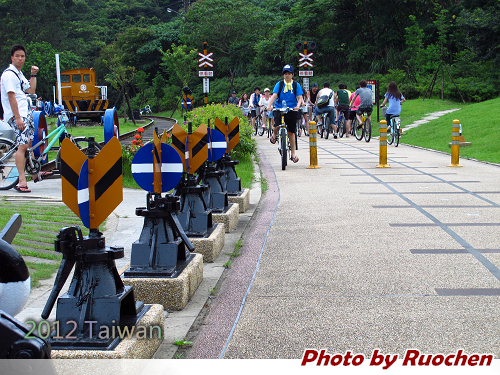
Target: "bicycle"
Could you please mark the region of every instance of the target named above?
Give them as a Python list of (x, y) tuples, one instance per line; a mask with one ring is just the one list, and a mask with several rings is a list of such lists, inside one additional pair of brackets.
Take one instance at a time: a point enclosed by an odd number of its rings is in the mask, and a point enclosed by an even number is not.
[[(58, 115), (58, 127), (50, 133), (42, 138), (38, 143), (31, 147), (26, 152), (26, 157), (25, 172), (32, 175), (38, 174), (41, 170), (41, 166), (47, 161), (48, 153), (58, 139), (62, 143), (63, 138), (68, 138), (81, 150), (87, 155), (86, 151), (90, 139), (82, 136), (74, 137), (68, 133), (65, 124), (70, 121), (62, 106), (56, 105), (53, 112)], [(15, 154), (19, 148), (19, 143), (6, 138), (0, 137), (0, 190), (8, 190), (15, 186), (19, 181), (19, 177), (15, 162)], [(59, 150), (56, 157), (56, 169), (60, 170), (61, 163), (60, 150)], [(40, 156), (35, 158), (33, 151), (38, 149)], [(97, 153), (102, 147), (96, 143), (96, 151)], [(54, 137), (49, 143), (47, 140)]]
[(356, 139), (359, 141), (364, 138), (366, 142), (369, 142), (371, 138), (371, 121), (368, 117), (368, 116), (367, 112), (363, 112), (361, 116), (362, 124), (358, 123), (357, 115), (353, 121), (353, 128)]
[[(278, 143), (278, 150), (281, 156), (282, 171), (286, 169), (288, 159), (292, 160), (291, 155), (291, 147), (288, 135), (288, 131), (284, 119), (284, 115), (290, 111), (294, 111), (285, 105), (285, 101), (283, 101), (284, 106), (280, 109), (273, 109), (281, 112), (281, 124), (279, 127), (277, 143)], [(297, 137), (295, 137), (296, 141), (297, 143)]]
[(143, 114), (147, 115), (152, 114), (152, 111), (150, 105), (146, 105), (144, 108), (139, 110), (141, 117)]
[(322, 118), (322, 124), (318, 131), (320, 134), (321, 138), (323, 138), (328, 139), (329, 134), (334, 132), (333, 131), (332, 126), (332, 122), (330, 118), (330, 113), (328, 112), (324, 112), (326, 113), (321, 114)]
[(300, 110), (298, 111), (297, 122), (297, 126), (296, 128), (298, 137), (301, 137), (302, 133), (306, 136), (308, 136), (307, 129), (305, 122), (303, 120), (303, 114), (302, 110)]
[(342, 138), (346, 132), (346, 121), (344, 115), (342, 111), (339, 111), (338, 122), (337, 120), (338, 130), (338, 134), (339, 138)]
[(387, 139), (387, 144), (390, 145), (394, 142), (395, 147), (398, 147), (399, 143), (400, 135), (400, 128), (401, 120), (399, 116), (400, 115), (391, 115), (390, 122), (390, 124), (388, 124)]
[(273, 123), (272, 125), (273, 119), (273, 115), (272, 111), (267, 114), (267, 121), (268, 123), (266, 128), (267, 134), (268, 139), (271, 135), (273, 131)]
[[(255, 131), (254, 135), (257, 135), (262, 136), (264, 133), (265, 128), (265, 124), (263, 124), (263, 119), (262, 121), (263, 114), (263, 110), (259, 110), (259, 114), (256, 116), (255, 121)], [(261, 107), (263, 106), (259, 106), (259, 108)]]

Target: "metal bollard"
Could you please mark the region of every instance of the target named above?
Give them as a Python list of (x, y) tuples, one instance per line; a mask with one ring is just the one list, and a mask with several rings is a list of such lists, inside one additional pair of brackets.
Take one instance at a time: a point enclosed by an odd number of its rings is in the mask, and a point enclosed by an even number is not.
[(310, 165), (306, 168), (311, 169), (317, 169), (322, 167), (318, 165), (317, 150), (317, 126), (315, 121), (310, 121), (309, 124), (309, 129), (310, 151)]
[(460, 138), (460, 133), (461, 125), (459, 120), (455, 119), (454, 121), (453, 119), (452, 134), (451, 157), (451, 163), (448, 167), (463, 167), (459, 164), (459, 160)]
[(383, 119), (380, 123), (380, 142), (379, 161), (379, 165), (375, 166), (378, 168), (390, 168), (391, 166), (387, 164), (387, 121)]

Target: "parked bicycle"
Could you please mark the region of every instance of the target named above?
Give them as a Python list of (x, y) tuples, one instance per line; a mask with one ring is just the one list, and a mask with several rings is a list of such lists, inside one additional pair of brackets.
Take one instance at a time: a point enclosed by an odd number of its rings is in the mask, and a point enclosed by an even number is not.
[[(62, 143), (65, 137), (69, 139), (81, 150), (86, 154), (86, 150), (89, 142), (88, 138), (82, 136), (74, 137), (67, 132), (66, 125), (69, 121), (67, 114), (62, 106), (56, 105), (53, 112), (58, 115), (58, 127), (26, 151), (26, 158), (25, 171), (27, 174), (34, 175), (39, 173), (43, 164), (48, 160), (48, 153), (58, 140)], [(18, 183), (19, 179), (18, 171), (15, 164), (15, 154), (19, 146), (19, 143), (0, 136), (0, 190), (7, 190), (12, 188)], [(60, 170), (61, 162), (59, 149), (56, 158), (56, 169)], [(101, 149), (100, 145), (96, 144), (96, 149), (97, 153)], [(39, 156), (35, 157), (33, 151), (38, 150)], [(48, 141), (53, 136), (52, 140)]]
[(358, 123), (357, 116), (353, 121), (353, 126), (354, 134), (356, 138), (358, 141), (364, 138), (366, 142), (369, 142), (371, 138), (371, 121), (368, 117), (368, 114), (364, 111), (361, 116), (362, 122), (361, 124)]
[(150, 105), (146, 105), (145, 107), (139, 110), (140, 112), (141, 117), (143, 115), (148, 115), (152, 114), (152, 111)]

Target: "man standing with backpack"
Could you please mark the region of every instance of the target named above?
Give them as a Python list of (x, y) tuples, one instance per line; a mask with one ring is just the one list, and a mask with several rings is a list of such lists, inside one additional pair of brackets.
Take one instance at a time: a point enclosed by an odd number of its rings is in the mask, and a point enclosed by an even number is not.
[[(26, 94), (35, 94), (37, 74), (40, 68), (31, 65), (31, 76), (29, 82), (23, 74), (21, 70), (25, 62), (26, 54), (26, 50), (24, 46), (17, 44), (11, 48), (11, 59), (12, 63), (3, 73), (0, 80), (1, 92), (1, 101), (4, 113), (4, 119), (12, 128), (15, 132), (17, 141), (20, 144), (15, 155), (15, 160), (19, 175), (19, 185), (14, 188), (20, 192), (25, 193), (31, 192), (27, 186), (27, 181), (24, 173), (26, 160), (25, 154), (31, 144), (34, 134), (34, 126), (33, 117), (31, 112)], [(49, 172), (41, 172), (37, 175), (33, 176), (34, 182), (40, 181), (42, 176), (53, 173)]]
[[(295, 164), (300, 160), (295, 154), (295, 136), (297, 117), (297, 112), (300, 107), (304, 105), (303, 100), (303, 90), (299, 83), (293, 80), (294, 70), (292, 66), (288, 64), (284, 66), (282, 71), (284, 80), (276, 83), (266, 111), (271, 111), (274, 103), (276, 109), (289, 108), (293, 110), (284, 114), (284, 121), (286, 125), (291, 148), (291, 159)], [(278, 128), (281, 124), (281, 119), (282, 113), (279, 111), (274, 111), (274, 123), (273, 134), (270, 139), (271, 144), (276, 144), (278, 132)]]

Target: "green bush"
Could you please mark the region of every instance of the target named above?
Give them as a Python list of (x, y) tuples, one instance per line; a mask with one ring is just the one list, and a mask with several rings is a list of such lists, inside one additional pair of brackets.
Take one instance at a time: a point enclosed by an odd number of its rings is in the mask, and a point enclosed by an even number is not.
[(187, 113), (186, 120), (182, 126), (186, 132), (187, 131), (188, 123), (191, 122), (193, 126), (193, 131), (203, 124), (208, 124), (209, 119), (213, 128), (213, 123), (217, 117), (224, 122), (226, 117), (230, 123), (235, 117), (239, 118), (239, 137), (240, 139), (238, 144), (232, 151), (234, 154), (235, 158), (241, 157), (242, 155), (249, 154), (254, 155), (256, 152), (256, 143), (252, 136), (252, 127), (246, 118), (242, 117), (241, 109), (233, 105), (221, 104), (211, 104), (203, 107), (199, 107)]

